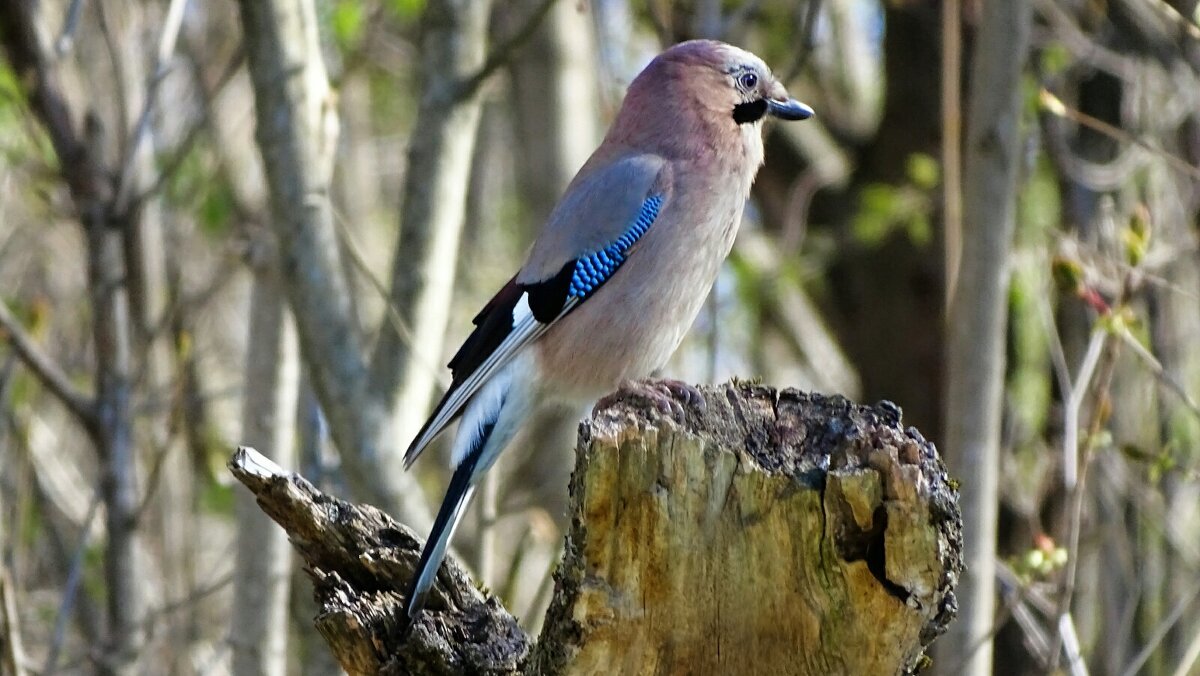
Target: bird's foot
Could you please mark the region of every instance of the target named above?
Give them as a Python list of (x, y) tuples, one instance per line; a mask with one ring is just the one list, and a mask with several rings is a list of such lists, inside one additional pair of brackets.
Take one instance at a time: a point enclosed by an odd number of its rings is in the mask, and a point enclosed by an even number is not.
[(702, 413), (706, 411), (707, 405), (705, 398), (698, 388), (683, 381), (672, 379), (659, 379), (656, 383), (665, 388), (677, 398), (684, 399), (688, 407), (694, 408)]
[(618, 390), (600, 399), (593, 408), (593, 414), (619, 401), (634, 400), (641, 400), (650, 404), (662, 414), (671, 416), (677, 423), (683, 423), (686, 417), (685, 406), (705, 411), (706, 405), (705, 399), (697, 388), (681, 381), (672, 379), (656, 379), (650, 380), (623, 381)]

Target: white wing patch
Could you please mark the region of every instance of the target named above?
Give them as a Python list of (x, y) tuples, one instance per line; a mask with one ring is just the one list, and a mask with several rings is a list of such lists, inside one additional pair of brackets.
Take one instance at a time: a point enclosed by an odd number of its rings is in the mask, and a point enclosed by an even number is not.
[(514, 328), (527, 318), (532, 316), (532, 311), (529, 305), (529, 293), (524, 291), (521, 295), (516, 305), (514, 306), (512, 316)]
[[(405, 468), (409, 467), (432, 440), (452, 421), (455, 416), (467, 403), (503, 366), (507, 364), (525, 347), (545, 333), (555, 323), (543, 324), (535, 319), (529, 309), (527, 294), (523, 295), (514, 309), (514, 319), (521, 316), (502, 343), (455, 390), (405, 457)], [(562, 318), (579, 302), (577, 298), (569, 297), (554, 322)]]
[(460, 430), (455, 440), (451, 456), (451, 469), (456, 468), (466, 457), (482, 433), (485, 425), (495, 422), (504, 403), (506, 393), (512, 382), (514, 365), (509, 363), (481, 387), (478, 393), (467, 405), (460, 423)]

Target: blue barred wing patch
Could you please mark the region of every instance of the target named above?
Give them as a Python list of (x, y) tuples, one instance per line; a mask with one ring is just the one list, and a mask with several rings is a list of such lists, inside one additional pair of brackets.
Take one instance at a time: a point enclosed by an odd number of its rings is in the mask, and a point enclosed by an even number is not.
[(652, 195), (645, 200), (633, 224), (614, 242), (601, 250), (582, 256), (577, 259), (568, 290), (568, 296), (580, 299), (586, 298), (610, 277), (625, 260), (631, 248), (647, 231), (656, 218), (663, 203), (663, 195)]

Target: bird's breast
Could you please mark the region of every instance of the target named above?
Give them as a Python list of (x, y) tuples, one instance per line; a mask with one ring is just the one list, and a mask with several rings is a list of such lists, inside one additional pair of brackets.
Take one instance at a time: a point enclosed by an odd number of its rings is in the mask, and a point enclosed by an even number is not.
[(729, 184), (696, 181), (693, 191), (679, 190), (615, 275), (567, 317), (562, 318), (538, 343), (540, 368), (550, 393), (582, 400), (593, 399), (611, 390), (623, 380), (645, 377), (666, 363), (696, 318), (733, 243), (746, 197), (733, 179)]

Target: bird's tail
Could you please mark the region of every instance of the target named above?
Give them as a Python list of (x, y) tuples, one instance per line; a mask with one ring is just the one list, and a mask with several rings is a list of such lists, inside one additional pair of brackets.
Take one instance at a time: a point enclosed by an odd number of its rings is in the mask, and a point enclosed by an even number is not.
[(455, 468), (429, 537), (422, 552), (407, 600), (406, 613), (411, 622), (420, 611), (445, 556), (451, 538), (465, 512), (478, 478), (493, 465), (500, 453), (516, 433), (521, 423), (533, 408), (535, 399), (531, 385), (534, 371), (527, 359), (517, 359), (507, 365), (487, 382), (472, 398), (464, 411), (452, 450), (452, 461)]
[(477, 453), (461, 462), (455, 470), (427, 541), (421, 555), (406, 602), (405, 612), (410, 621), (415, 618), (422, 608), (446, 554), (450, 540), (459, 523), (474, 492)]

